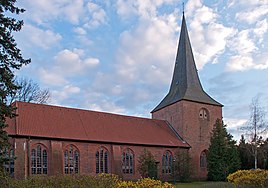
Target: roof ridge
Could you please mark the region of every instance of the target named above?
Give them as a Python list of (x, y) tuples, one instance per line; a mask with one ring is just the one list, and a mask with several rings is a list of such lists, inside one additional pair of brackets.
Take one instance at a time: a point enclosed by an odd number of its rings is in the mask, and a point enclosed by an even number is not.
[(140, 117), (128, 115), (123, 114), (119, 114), (110, 112), (99, 111), (87, 109), (77, 108), (72, 107), (60, 106), (48, 104), (42, 104), (27, 102), (20, 101), (16, 101), (15, 103), (20, 104), (32, 105), (41, 106), (49, 108), (57, 108), (70, 110), (79, 111), (90, 112), (100, 114), (110, 115), (117, 116), (125, 118), (133, 118), (137, 119), (136, 118), (148, 120), (152, 120), (151, 118), (147, 117)]

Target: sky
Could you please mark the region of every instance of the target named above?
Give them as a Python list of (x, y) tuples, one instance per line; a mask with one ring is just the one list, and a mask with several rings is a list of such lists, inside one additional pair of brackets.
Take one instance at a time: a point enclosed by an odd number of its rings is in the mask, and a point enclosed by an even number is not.
[[(49, 104), (151, 118), (150, 112), (164, 97), (168, 92), (172, 77), (176, 54), (181, 23), (183, 7), (181, 0), (40, 0), (36, 1), (28, 0), (19, 0), (16, 5), (27, 10), (17, 18), (24, 20), (24, 25), (21, 31), (14, 34), (17, 43), (25, 58), (31, 58), (32, 62), (17, 72), (18, 77), (25, 77), (31, 79), (44, 89), (48, 88), (52, 94)], [(240, 127), (247, 123), (250, 115), (249, 106), (253, 97), (258, 96), (264, 109), (268, 109), (268, 0), (184, 0), (184, 10), (190, 39), (200, 79), (204, 89), (213, 98), (223, 104), (223, 116), (229, 132), (238, 139), (241, 132)]]

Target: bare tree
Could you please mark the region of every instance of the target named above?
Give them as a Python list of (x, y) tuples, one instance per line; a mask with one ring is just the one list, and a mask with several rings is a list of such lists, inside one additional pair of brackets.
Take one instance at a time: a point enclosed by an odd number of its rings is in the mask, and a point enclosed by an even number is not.
[(43, 104), (47, 103), (51, 96), (49, 89), (46, 89), (42, 90), (37, 83), (33, 82), (33, 80), (26, 78), (22, 77), (24, 78), (16, 79), (16, 81), (15, 82), (18, 87), (19, 85), (19, 87), (13, 95), (11, 96), (10, 101), (11, 103), (15, 101), (32, 102)]
[(259, 101), (259, 97), (254, 97), (250, 105), (250, 117), (246, 124), (242, 129), (246, 131), (246, 135), (247, 135), (249, 139), (249, 143), (251, 144), (251, 152), (254, 158), (254, 166), (256, 170), (257, 168), (258, 153), (257, 150), (261, 143), (262, 137), (264, 136), (268, 129), (268, 125), (265, 121), (265, 113), (264, 108), (260, 105)]

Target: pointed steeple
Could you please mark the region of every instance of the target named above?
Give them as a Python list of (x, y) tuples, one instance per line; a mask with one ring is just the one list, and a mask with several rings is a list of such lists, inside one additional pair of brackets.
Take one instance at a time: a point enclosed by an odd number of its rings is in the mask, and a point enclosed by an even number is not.
[(215, 105), (222, 106), (222, 105), (213, 99), (204, 91), (200, 82), (196, 67), (189, 37), (186, 24), (184, 13), (183, 13), (181, 29), (178, 47), (175, 65), (171, 86), (169, 92), (166, 96), (160, 103), (152, 112), (157, 111), (165, 107), (181, 100), (186, 100)]

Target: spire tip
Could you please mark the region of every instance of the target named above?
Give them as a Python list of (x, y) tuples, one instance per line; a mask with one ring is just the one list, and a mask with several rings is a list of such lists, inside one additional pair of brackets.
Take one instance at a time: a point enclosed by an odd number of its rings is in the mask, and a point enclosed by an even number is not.
[(183, 16), (184, 14), (184, 0), (182, 4)]

